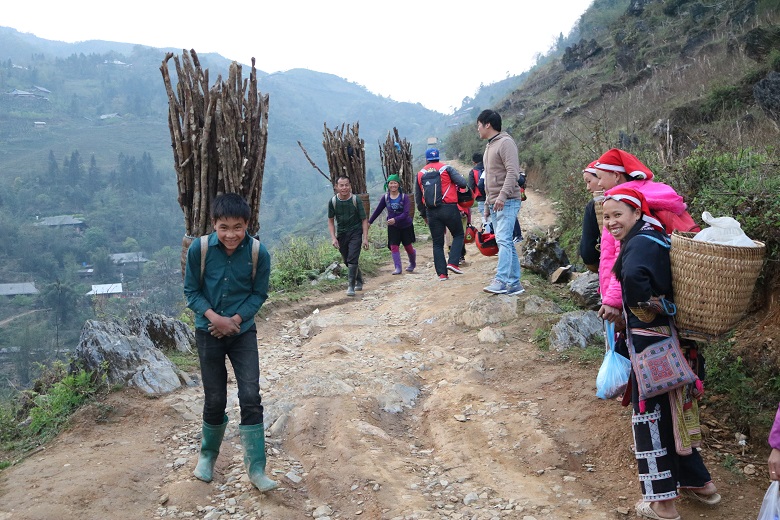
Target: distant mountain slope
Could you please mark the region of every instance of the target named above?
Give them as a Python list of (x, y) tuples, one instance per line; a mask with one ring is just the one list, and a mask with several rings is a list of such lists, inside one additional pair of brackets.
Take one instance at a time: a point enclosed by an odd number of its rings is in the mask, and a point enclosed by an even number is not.
[[(23, 177), (46, 173), (50, 150), (60, 159), (77, 149), (87, 160), (94, 153), (103, 171), (115, 168), (119, 154), (138, 156), (147, 151), (171, 186), (174, 181), (167, 120), (167, 100), (159, 68), (167, 49), (157, 49), (124, 43), (92, 41), (71, 44), (47, 40), (0, 26), (0, 143), (0, 179), (7, 171)], [(428, 135), (443, 135), (447, 117), (417, 104), (396, 102), (370, 93), (362, 86), (334, 75), (300, 69), (271, 74), (258, 70), (260, 90), (270, 95), (269, 143), (261, 221), (276, 236), (318, 216), (320, 207), (311, 204), (311, 196), (327, 198), (327, 191), (312, 193), (312, 180), (322, 189), (319, 176), (306, 160), (296, 142), (300, 140), (321, 168), (327, 168), (322, 142), (323, 125), (360, 124), (360, 134), (366, 142), (369, 175), (374, 187), (381, 186), (378, 145), (394, 127), (413, 144), (413, 151), (421, 157)], [(230, 61), (216, 54), (199, 55), (202, 65), (209, 70), (211, 84), (228, 69)], [(45, 124), (45, 130), (35, 127), (36, 120)], [(249, 66), (244, 65), (244, 78), (249, 75)]]

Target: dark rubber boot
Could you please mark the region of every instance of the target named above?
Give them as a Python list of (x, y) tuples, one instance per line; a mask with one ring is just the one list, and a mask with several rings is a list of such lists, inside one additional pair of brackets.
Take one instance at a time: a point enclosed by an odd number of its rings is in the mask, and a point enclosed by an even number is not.
[(399, 275), (402, 274), (402, 271), (401, 256), (399, 251), (393, 251), (391, 254), (394, 263), (395, 269), (393, 273), (391, 274), (395, 275)]
[(364, 282), (362, 272), (358, 264), (355, 279), (355, 290), (358, 291), (362, 291), (363, 289), (363, 284)]
[(262, 423), (257, 425), (239, 425), (239, 431), (244, 453), (243, 461), (250, 480), (257, 489), (262, 492), (270, 491), (278, 487), (278, 483), (265, 475), (266, 462), (264, 428)]
[(193, 473), (196, 478), (205, 482), (211, 482), (213, 477), (213, 471), (220, 449), (226, 427), (228, 423), (228, 418), (225, 414), (223, 424), (219, 425), (210, 425), (203, 421), (202, 428), (202, 436), (200, 453), (196, 467)]
[(357, 265), (351, 264), (348, 267), (348, 288), (346, 292), (346, 296), (355, 296), (355, 281), (357, 270)]

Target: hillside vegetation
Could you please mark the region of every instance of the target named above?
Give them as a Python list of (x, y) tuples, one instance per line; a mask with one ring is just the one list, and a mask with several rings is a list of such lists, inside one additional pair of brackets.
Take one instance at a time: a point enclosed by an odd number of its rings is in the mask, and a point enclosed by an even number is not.
[[(532, 71), (519, 89), (491, 107), (503, 115), (504, 126), (519, 142), (521, 162), (526, 162), (530, 186), (547, 190), (561, 205), (561, 237), (571, 257), (576, 259), (583, 207), (588, 197), (582, 182), (581, 169), (613, 146), (631, 151), (651, 167), (660, 181), (670, 184), (687, 200), (690, 212), (699, 223), (703, 211), (736, 217), (749, 237), (766, 242), (768, 258), (755, 294), (754, 315), (744, 321), (729, 342), (708, 346), (712, 388), (729, 396), (733, 415), (742, 430), (766, 427), (767, 416), (756, 419), (755, 412), (775, 411), (780, 393), (778, 353), (780, 310), (777, 305), (780, 244), (780, 202), (776, 195), (780, 189), (777, 104), (780, 99), (780, 13), (776, 2), (747, 0), (713, 3), (690, 0), (597, 0), (578, 22), (576, 41), (566, 40)], [(471, 125), (450, 136), (449, 143), (462, 158), (484, 148)]]

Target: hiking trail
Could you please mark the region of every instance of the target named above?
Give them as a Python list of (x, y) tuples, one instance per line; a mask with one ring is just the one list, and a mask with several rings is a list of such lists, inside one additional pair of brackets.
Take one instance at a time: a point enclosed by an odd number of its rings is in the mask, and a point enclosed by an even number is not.
[[(583, 366), (564, 356), (540, 350), (532, 341), (537, 328), (550, 326), (549, 316), (523, 314), (524, 302), (540, 281), (523, 281), (528, 292), (517, 297), (487, 295), (481, 289), (491, 281), (497, 259), (484, 257), (470, 244), (463, 275), (451, 275), (447, 282), (436, 281), (427, 229), (417, 229), (418, 270), (394, 277), (389, 263), (352, 299), (342, 291), (314, 295), (294, 304), (270, 304), (258, 323), (262, 394), (268, 428), (268, 475), (280, 482), (280, 489), (264, 495), (256, 491), (245, 477), (238, 434), (238, 405), (232, 380), (228, 427), (211, 484), (199, 481), (191, 475), (198, 457), (202, 387), (190, 387), (159, 398), (148, 398), (129, 388), (79, 410), (65, 432), (18, 464), (0, 472), (0, 520), (205, 518), (215, 519), (464, 519), (582, 519), (605, 520), (636, 517), (632, 506), (640, 498), (633, 454), (629, 411), (614, 400), (603, 401), (594, 397), (597, 366)], [(715, 509), (682, 499), (678, 506), (683, 518), (755, 519), (768, 482), (764, 477), (747, 477), (726, 469), (716, 447), (734, 445), (733, 433), (719, 428), (705, 409), (702, 420), (710, 426), (703, 453), (724, 501)], [(497, 344), (478, 340), (479, 329), (454, 324), (473, 304), (486, 301), (508, 317), (488, 327), (504, 337)], [(524, 233), (555, 224), (553, 205), (531, 187), (519, 214)]]

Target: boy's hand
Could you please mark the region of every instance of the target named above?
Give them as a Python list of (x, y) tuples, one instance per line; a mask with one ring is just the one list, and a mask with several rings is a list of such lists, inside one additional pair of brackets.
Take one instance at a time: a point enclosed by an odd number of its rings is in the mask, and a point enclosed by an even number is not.
[(228, 317), (220, 316), (213, 319), (211, 323), (209, 323), (208, 329), (213, 337), (220, 338), (231, 336), (240, 332), (240, 325), (236, 323), (236, 321)]
[(334, 248), (338, 248), (339, 246), (338, 239), (334, 237), (333, 239), (332, 237), (332, 244)]
[(368, 250), (369, 248), (369, 243), (367, 238), (364, 238), (363, 241), (362, 245), (364, 250)]

